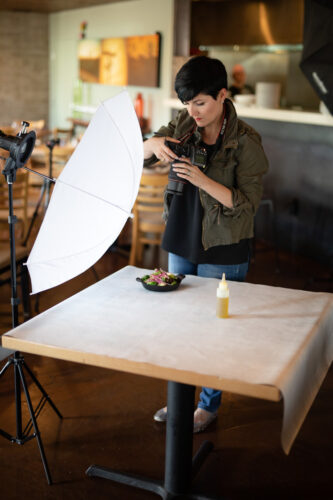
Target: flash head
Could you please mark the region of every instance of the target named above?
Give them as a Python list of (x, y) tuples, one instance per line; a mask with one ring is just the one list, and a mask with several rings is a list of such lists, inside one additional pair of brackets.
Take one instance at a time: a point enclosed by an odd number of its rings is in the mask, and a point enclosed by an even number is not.
[(21, 132), (17, 136), (5, 135), (0, 129), (0, 148), (7, 150), (9, 152), (10, 156), (15, 163), (15, 167), (19, 168), (25, 165), (29, 158), (33, 150), (35, 143), (36, 139), (36, 135), (34, 131), (27, 132), (29, 133)]

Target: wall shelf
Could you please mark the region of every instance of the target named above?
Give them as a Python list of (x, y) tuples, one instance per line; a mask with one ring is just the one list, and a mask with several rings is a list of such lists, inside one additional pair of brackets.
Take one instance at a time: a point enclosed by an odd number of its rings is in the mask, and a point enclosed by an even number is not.
[[(259, 108), (255, 106), (241, 106), (235, 102), (234, 104), (235, 108), (239, 117), (269, 120), (305, 124), (327, 126), (333, 126), (333, 116), (323, 113), (280, 109), (273, 109)], [(179, 100), (174, 98), (164, 100), (164, 105), (172, 109), (183, 109), (184, 105)]]

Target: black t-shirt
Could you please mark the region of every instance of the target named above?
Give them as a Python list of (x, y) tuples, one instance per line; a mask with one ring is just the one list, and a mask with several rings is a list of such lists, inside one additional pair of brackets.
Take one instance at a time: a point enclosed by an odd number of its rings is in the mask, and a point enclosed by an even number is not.
[[(203, 209), (200, 201), (199, 192), (197, 187), (188, 182), (184, 186), (183, 195), (171, 195), (171, 200), (169, 214), (165, 232), (162, 241), (162, 248), (167, 251), (181, 256), (195, 264), (222, 264), (220, 265), (240, 264), (248, 261), (249, 251), (249, 239), (244, 239), (236, 244), (214, 246), (205, 251), (202, 244), (202, 227)], [(208, 161), (217, 146), (203, 144), (208, 153)]]

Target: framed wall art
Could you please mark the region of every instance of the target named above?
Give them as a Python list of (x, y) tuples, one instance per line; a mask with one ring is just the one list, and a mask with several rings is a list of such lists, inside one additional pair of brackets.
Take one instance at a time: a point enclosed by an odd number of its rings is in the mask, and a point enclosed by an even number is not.
[(161, 34), (156, 33), (150, 35), (110, 38), (95, 40), (84, 39), (79, 42), (79, 48), (78, 52), (79, 62), (79, 78), (85, 82), (124, 86), (136, 86), (159, 87)]

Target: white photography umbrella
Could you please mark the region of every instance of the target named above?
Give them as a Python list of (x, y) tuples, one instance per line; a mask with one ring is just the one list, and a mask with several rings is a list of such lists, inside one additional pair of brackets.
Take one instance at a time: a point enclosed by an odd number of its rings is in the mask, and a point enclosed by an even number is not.
[(115, 97), (103, 102), (96, 111), (82, 139), (56, 182), (52, 197), (43, 222), (27, 262), (32, 284), (32, 293), (37, 293), (60, 284), (78, 275), (94, 264), (116, 240), (130, 214), (138, 192), (143, 164), (143, 147), (142, 136), (136, 115), (128, 93), (124, 91)]

